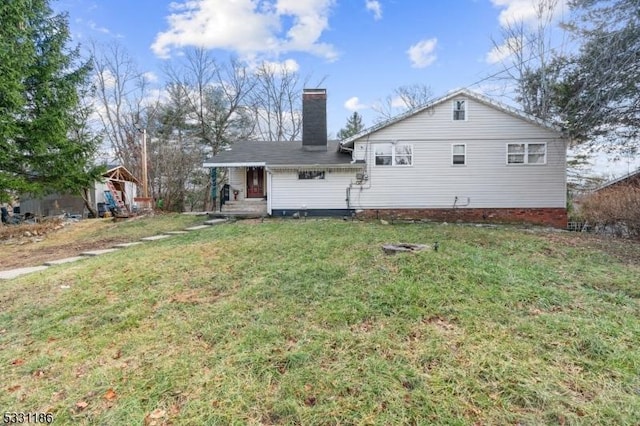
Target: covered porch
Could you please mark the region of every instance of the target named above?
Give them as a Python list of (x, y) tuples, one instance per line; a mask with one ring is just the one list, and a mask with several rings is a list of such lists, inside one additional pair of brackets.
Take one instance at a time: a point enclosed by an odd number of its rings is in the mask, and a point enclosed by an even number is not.
[(269, 175), (265, 163), (244, 163), (240, 164), (226, 164), (217, 168), (225, 168), (227, 177), (220, 191), (219, 207), (218, 212), (227, 216), (265, 216), (269, 214), (268, 196), (271, 188)]

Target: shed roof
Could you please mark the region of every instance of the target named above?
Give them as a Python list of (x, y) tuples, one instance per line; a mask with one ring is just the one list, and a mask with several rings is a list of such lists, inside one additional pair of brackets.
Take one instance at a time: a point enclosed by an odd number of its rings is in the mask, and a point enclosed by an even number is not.
[(106, 178), (116, 180), (133, 182), (139, 184), (138, 179), (127, 169), (121, 165), (107, 165), (108, 169), (102, 176)]

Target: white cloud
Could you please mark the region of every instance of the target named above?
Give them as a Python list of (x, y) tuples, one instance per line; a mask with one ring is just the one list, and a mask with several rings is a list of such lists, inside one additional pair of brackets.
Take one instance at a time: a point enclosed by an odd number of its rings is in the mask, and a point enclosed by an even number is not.
[(148, 82), (157, 82), (159, 81), (159, 77), (153, 72), (149, 71), (144, 73), (143, 76)]
[(87, 26), (92, 30), (103, 33), (104, 34), (111, 34), (111, 32), (108, 28), (99, 26), (93, 21), (91, 20), (87, 22)]
[(172, 12), (167, 18), (169, 29), (158, 34), (151, 48), (159, 57), (169, 57), (172, 50), (190, 46), (231, 50), (244, 56), (252, 56), (263, 53), (267, 53), (275, 55), (286, 52), (297, 51), (308, 52), (333, 61), (338, 56), (333, 46), (319, 41), (323, 33), (329, 26), (329, 17), (334, 0), (183, 0), (169, 4)]
[(381, 3), (377, 0), (365, 0), (366, 2), (366, 8), (367, 10), (372, 12), (375, 20), (379, 20), (382, 19), (382, 8)]
[[(104, 69), (100, 75), (94, 75), (95, 84), (99, 84), (107, 89), (112, 89), (116, 84), (116, 76), (108, 69)], [(100, 83), (97, 82), (102, 82)]]
[(293, 59), (287, 59), (287, 60), (280, 62), (264, 61), (257, 65), (264, 67), (270, 71), (274, 73), (279, 73), (283, 71), (286, 71), (290, 73), (294, 73), (299, 70), (299, 66), (298, 62)]
[(360, 101), (358, 97), (350, 97), (344, 104), (344, 106), (347, 110), (352, 111), (357, 111), (363, 109), (367, 109), (368, 107), (367, 105), (360, 103)]
[(487, 54), (485, 59), (487, 63), (492, 64), (499, 63), (507, 59), (513, 55), (513, 52), (516, 52), (520, 50), (521, 40), (517, 38), (510, 38), (506, 40), (502, 44), (498, 46), (494, 46)]
[(407, 109), (410, 107), (409, 106), (406, 101), (402, 97), (398, 96), (391, 98), (391, 107), (396, 108), (403, 109)]
[(84, 24), (88, 28), (92, 31), (101, 33), (110, 36), (117, 38), (125, 38), (122, 34), (117, 33), (113, 33), (109, 28), (98, 25), (95, 21), (91, 20), (85, 21), (80, 18), (75, 20), (76, 23), (80, 25)]
[[(536, 1), (530, 0), (491, 0), (494, 6), (502, 9), (499, 15), (499, 21), (501, 26), (506, 26), (515, 22), (523, 21), (531, 23), (536, 21), (537, 17), (536, 12)], [(557, 4), (553, 12), (554, 19), (556, 18), (566, 10), (567, 4), (567, 0), (558, 0)]]
[(437, 45), (437, 38), (433, 38), (429, 39), (423, 40), (410, 47), (407, 52), (413, 68), (423, 68), (427, 67), (435, 62), (438, 57), (433, 53)]

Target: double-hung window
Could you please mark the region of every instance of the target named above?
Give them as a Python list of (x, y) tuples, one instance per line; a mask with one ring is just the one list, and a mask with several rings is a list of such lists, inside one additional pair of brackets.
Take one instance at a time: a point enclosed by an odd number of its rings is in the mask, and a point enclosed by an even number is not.
[(452, 165), (466, 165), (466, 144), (452, 144)]
[(509, 143), (507, 146), (507, 164), (546, 164), (546, 143)]
[(413, 146), (409, 144), (393, 143), (375, 144), (374, 154), (375, 158), (374, 164), (378, 166), (409, 166), (413, 165)]
[(466, 120), (466, 101), (464, 100), (455, 100), (453, 103), (453, 120), (456, 121), (462, 121)]

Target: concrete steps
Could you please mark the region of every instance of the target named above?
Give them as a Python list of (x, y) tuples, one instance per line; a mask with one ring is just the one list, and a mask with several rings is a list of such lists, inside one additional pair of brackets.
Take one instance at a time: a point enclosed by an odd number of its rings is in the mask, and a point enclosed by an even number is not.
[(267, 202), (263, 199), (248, 199), (244, 200), (232, 201), (225, 202), (220, 213), (224, 215), (243, 215), (248, 214), (252, 215), (263, 216), (267, 214)]

